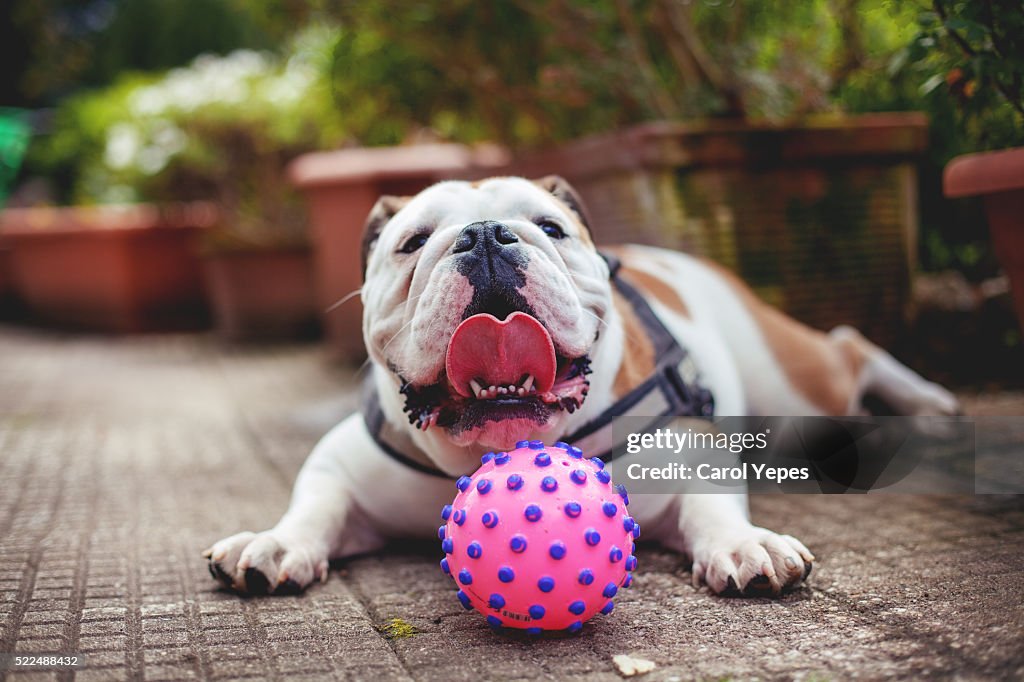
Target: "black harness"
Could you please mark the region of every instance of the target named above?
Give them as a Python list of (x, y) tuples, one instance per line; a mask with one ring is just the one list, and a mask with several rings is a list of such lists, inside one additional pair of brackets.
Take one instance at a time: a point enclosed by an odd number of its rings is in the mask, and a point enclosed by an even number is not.
[[(690, 417), (711, 418), (714, 412), (714, 399), (709, 390), (700, 385), (697, 367), (689, 354), (676, 340), (653, 311), (645, 298), (632, 286), (619, 276), (620, 263), (616, 258), (604, 254), (610, 269), (612, 285), (632, 307), (634, 313), (643, 325), (652, 344), (656, 366), (651, 376), (596, 417), (572, 433), (560, 439), (579, 447), (590, 456), (597, 456), (609, 462), (616, 450), (612, 432), (613, 418), (627, 416), (647, 419), (646, 428), (655, 428), (672, 417)], [(371, 374), (363, 384), (364, 418), (370, 434), (381, 449), (394, 459), (420, 472), (439, 477), (455, 478), (425, 463), (430, 461), (413, 443), (406, 432), (387, 422), (383, 414), (373, 379)], [(420, 454), (419, 461), (408, 453)]]

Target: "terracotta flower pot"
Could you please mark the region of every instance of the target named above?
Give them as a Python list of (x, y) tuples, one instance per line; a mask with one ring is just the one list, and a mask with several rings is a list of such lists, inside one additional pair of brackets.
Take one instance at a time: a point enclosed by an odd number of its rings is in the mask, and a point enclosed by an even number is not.
[(995, 252), (1009, 280), (1019, 323), (1024, 327), (1024, 147), (1007, 150), (964, 155), (954, 159), (946, 166), (944, 176), (944, 193), (949, 197), (982, 196)]
[(16, 298), (13, 278), (11, 249), (8, 243), (3, 239), (3, 235), (0, 233), (0, 319), (6, 319), (10, 317), (16, 305)]
[[(295, 160), (289, 168), (290, 179), (302, 192), (308, 205), (312, 231), (318, 308), (321, 312), (325, 335), (335, 354), (348, 361), (359, 362), (365, 355), (362, 336), (362, 307), (357, 293), (362, 284), (360, 262), (362, 230), (367, 216), (380, 195), (412, 195), (439, 180), (466, 174), (475, 166), (493, 166), (506, 160), (501, 152), (494, 150), (479, 152), (460, 145), (439, 144), (402, 147), (346, 150), (306, 154)], [(342, 305), (338, 302), (350, 295), (350, 299)]]
[(35, 319), (58, 325), (112, 332), (159, 331), (202, 328), (206, 323), (206, 306), (198, 251), (200, 233), (216, 221), (216, 210), (207, 203), (159, 207), (148, 205), (127, 206), (9, 209), (0, 213), (0, 232), (10, 247), (10, 267), (15, 289)]
[(282, 247), (227, 251), (209, 254), (205, 258), (204, 265), (215, 328), (222, 337), (230, 341), (263, 341), (313, 338), (319, 329), (311, 254), (309, 249), (298, 247)]

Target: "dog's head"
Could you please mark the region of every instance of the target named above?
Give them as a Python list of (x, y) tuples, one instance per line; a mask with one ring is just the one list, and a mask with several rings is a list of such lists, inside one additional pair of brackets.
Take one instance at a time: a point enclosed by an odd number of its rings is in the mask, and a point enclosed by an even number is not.
[(611, 301), (608, 266), (593, 246), (579, 199), (565, 181), (555, 176), (536, 181), (508, 177), (477, 182), (442, 182), (411, 198), (383, 197), (371, 213), (364, 242), (364, 336), (371, 358), (393, 378), (394, 391), (400, 392), (409, 423), (420, 429), (438, 431), (455, 446), (508, 450), (515, 441), (558, 429), (586, 398), (590, 357)]

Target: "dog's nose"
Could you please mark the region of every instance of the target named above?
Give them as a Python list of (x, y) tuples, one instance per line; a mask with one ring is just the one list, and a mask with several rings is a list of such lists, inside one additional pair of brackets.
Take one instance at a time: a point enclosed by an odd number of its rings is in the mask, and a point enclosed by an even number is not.
[(454, 253), (462, 253), (470, 251), (476, 248), (485, 248), (492, 247), (500, 249), (505, 246), (519, 242), (518, 238), (505, 224), (495, 221), (480, 221), (468, 225), (462, 230), (454, 244)]

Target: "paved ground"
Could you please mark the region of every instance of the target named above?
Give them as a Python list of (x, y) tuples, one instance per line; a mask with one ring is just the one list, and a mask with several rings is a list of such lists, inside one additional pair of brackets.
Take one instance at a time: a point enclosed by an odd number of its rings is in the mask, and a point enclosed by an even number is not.
[[(654, 547), (642, 548), (636, 586), (619, 598), (614, 614), (588, 625), (579, 637), (526, 641), (492, 634), (475, 614), (463, 611), (439, 570), (434, 543), (351, 561), (303, 596), (246, 600), (216, 589), (199, 554), (210, 542), (235, 530), (269, 526), (285, 506), (291, 479), (311, 444), (326, 427), (354, 406), (353, 373), (332, 367), (315, 346), (227, 352), (205, 337), (111, 339), (55, 335), (0, 328), (0, 651), (86, 652), (89, 664), (75, 679), (416, 679), (621, 679), (612, 656), (629, 653), (657, 664), (646, 680), (782, 678), (827, 679), (902, 677), (1017, 678), (1024, 676), (1024, 503), (1018, 498), (833, 497), (777, 496), (754, 499), (755, 520), (801, 537), (819, 557), (809, 587), (778, 601), (721, 599), (693, 590), (683, 561)], [(1024, 414), (1024, 395), (968, 398), (973, 410)], [(390, 639), (380, 628), (396, 617), (416, 628), (412, 636)], [(71, 679), (70, 674), (20, 672), (10, 679)]]

